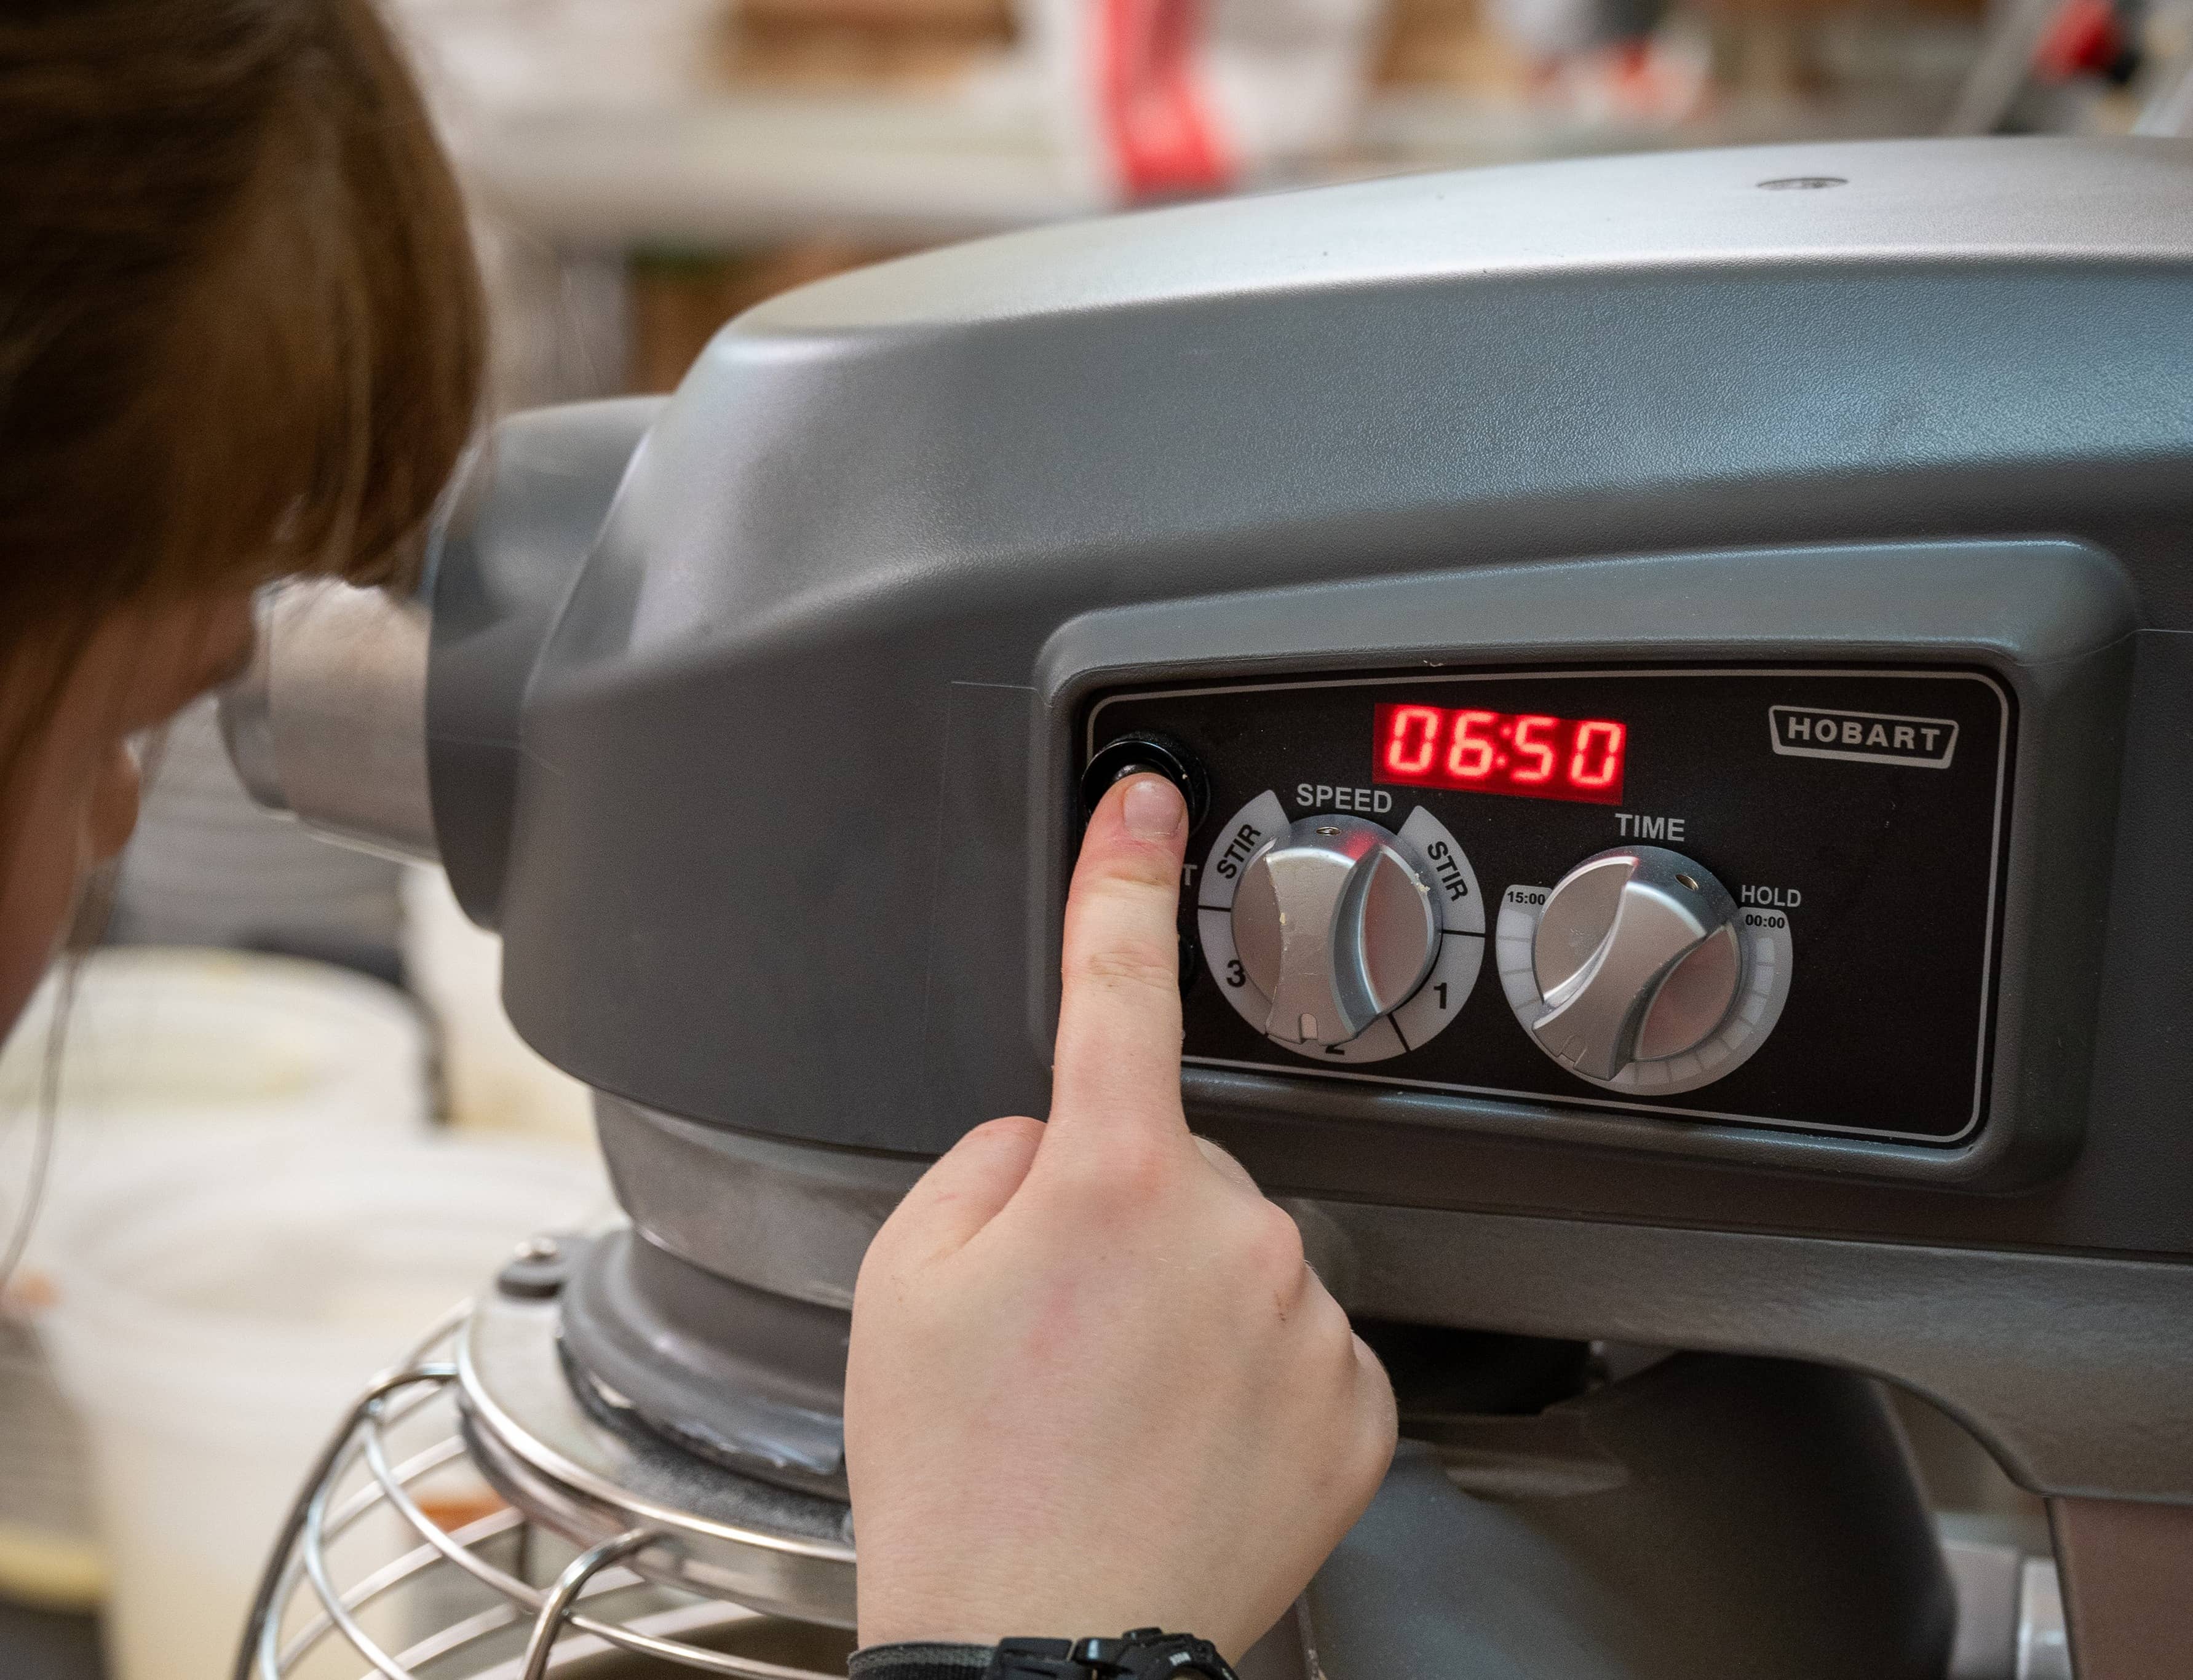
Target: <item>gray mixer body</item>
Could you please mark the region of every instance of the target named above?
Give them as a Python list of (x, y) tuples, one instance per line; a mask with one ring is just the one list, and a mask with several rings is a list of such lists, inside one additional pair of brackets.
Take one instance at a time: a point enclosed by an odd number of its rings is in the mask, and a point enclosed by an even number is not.
[[(866, 1237), (924, 1161), (990, 1114), (1045, 1111), (1062, 905), (1089, 755), (1129, 723), (1183, 746), (1210, 783), (1185, 896), (1188, 1113), (1298, 1215), (1314, 1260), (1350, 1311), (1377, 1320), (1767, 1357), (1887, 1377), (1961, 1417), (2053, 1512), (2086, 1673), (2147, 1675), (2179, 1607), (2118, 1615), (2126, 1571), (2193, 1561), (2193, 151), (2164, 143), (2030, 140), (1839, 146), (1611, 160), (1375, 182), (1035, 231), (883, 266), (792, 293), (726, 328), (673, 397), (517, 417), (472, 465), (438, 546), (427, 734), (434, 839), (463, 905), (506, 938), (506, 1002), (528, 1041), (601, 1092), (603, 1139), (636, 1233), (573, 1299), (579, 1357), (682, 1345), (653, 1410), (680, 1412), (730, 1388), (765, 1403), (719, 1430), (775, 1443), (786, 1485), (831, 1482), (832, 1336)], [(1474, 860), (1475, 989), (1439, 1041), (1344, 1067), (1260, 1037), (1228, 985), (1210, 871), (1268, 787), (1285, 811), (1386, 811), (1369, 735), (1380, 694), (1452, 708), (1472, 682), (1489, 718), (1588, 706), (1632, 722), (1629, 792), (1561, 803), (1406, 787)], [(1590, 1083), (1532, 1046), (1509, 922), (1587, 850), (1671, 835), (1740, 896), (1784, 990), (1742, 1069), (1685, 1097)], [(1745, 1671), (1921, 1673), (1941, 1659), (1936, 1585), (1916, 1563), (1900, 1627), (1843, 1665)], [(1774, 1400), (1847, 1448), (1850, 1476), (1879, 1443), (1834, 1393)], [(1956, 730), (1958, 758), (1894, 757), (1897, 720)], [(1570, 1663), (1486, 1672), (1646, 1673), (1580, 1641)], [(1831, 1523), (1820, 1551), (1896, 1530), (1901, 1510)]]

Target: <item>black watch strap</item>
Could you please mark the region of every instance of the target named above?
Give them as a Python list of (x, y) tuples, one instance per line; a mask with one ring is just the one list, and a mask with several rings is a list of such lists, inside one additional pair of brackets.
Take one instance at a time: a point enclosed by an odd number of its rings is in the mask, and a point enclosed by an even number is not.
[(855, 1653), (847, 1667), (848, 1680), (982, 1680), (988, 1674), (995, 1648), (981, 1645), (910, 1643), (867, 1647)]
[(994, 1648), (969, 1645), (907, 1643), (867, 1647), (856, 1653), (848, 1667), (849, 1680), (1239, 1680), (1212, 1644), (1192, 1636), (1145, 1627), (1114, 1638), (1052, 1639), (1011, 1637)]

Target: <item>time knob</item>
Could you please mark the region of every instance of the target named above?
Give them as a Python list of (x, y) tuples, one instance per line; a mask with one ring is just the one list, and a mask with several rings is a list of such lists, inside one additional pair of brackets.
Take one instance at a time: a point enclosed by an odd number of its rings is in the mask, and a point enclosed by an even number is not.
[(1698, 1046), (1720, 1029), (1744, 991), (1747, 963), (1735, 904), (1726, 889), (1698, 863), (1666, 849), (1640, 845), (1598, 854), (1572, 870), (1549, 894), (1533, 938), (1532, 958), (1545, 1010), (1530, 1027), (1543, 1048), (1558, 1061), (1595, 1080), (1612, 1081), (1629, 1063), (1677, 1056)]
[(1232, 930), (1238, 957), (1249, 979), (1270, 1003), (1266, 1033), (1288, 1043), (1321, 1047), (1346, 1043), (1407, 1000), (1426, 978), (1439, 952), (1443, 929), (1426, 868), (1400, 836), (1362, 819), (1330, 814), (1302, 819), (1248, 860), (1232, 905)]

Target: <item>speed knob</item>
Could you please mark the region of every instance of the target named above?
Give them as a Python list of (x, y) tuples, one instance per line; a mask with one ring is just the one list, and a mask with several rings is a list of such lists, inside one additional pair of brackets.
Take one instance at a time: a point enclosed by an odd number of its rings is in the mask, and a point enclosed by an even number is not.
[(1549, 894), (1532, 942), (1532, 963), (1544, 1009), (1530, 1030), (1555, 1060), (1594, 1079), (1610, 1082), (1632, 1061), (1652, 1061), (1688, 1052), (1716, 1033), (1744, 991), (1746, 961), (1736, 904), (1721, 883), (1695, 862), (1665, 849), (1641, 846), (1599, 853), (1568, 873)]
[(1271, 1000), (1265, 1031), (1291, 1045), (1329, 1046), (1352, 1040), (1415, 992), (1439, 954), (1443, 927), (1425, 870), (1394, 833), (1360, 819), (1335, 814), (1303, 818), (1257, 853), (1244, 869), (1232, 906), (1232, 934), (1240, 962), (1261, 995)]

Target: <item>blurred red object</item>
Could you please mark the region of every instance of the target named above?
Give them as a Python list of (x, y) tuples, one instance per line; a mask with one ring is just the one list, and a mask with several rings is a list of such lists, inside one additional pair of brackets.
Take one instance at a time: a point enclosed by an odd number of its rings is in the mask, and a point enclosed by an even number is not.
[(1194, 54), (1204, 28), (1203, 0), (1096, 0), (1089, 13), (1099, 89), (1099, 117), (1122, 185), (1130, 197), (1142, 198), (1210, 191), (1227, 185), (1234, 173), (1204, 98)]
[(2034, 66), (2037, 74), (2046, 80), (2062, 82), (2087, 74), (2108, 74), (2121, 63), (2129, 43), (2117, 13), (2109, 0), (2064, 0), (2035, 50)]

